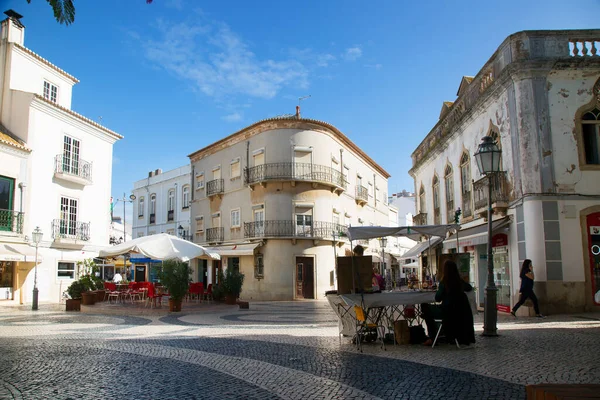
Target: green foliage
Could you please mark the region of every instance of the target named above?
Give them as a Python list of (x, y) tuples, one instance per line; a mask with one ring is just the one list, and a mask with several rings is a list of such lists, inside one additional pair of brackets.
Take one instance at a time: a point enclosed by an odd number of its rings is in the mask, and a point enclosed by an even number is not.
[[(75, 18), (75, 8), (73, 0), (46, 0), (47, 3), (52, 7), (55, 19), (61, 24), (69, 25), (74, 22)], [(146, 4), (151, 4), (153, 0), (146, 0)], [(28, 4), (31, 3), (31, 0), (26, 0)]]
[(88, 291), (99, 290), (104, 289), (102, 280), (95, 275), (99, 273), (100, 269), (93, 260), (91, 257), (82, 261), (77, 262), (79, 279), (80, 283), (85, 287), (84, 291)]
[(245, 275), (237, 271), (232, 268), (227, 268), (224, 275), (220, 270), (219, 275), (220, 288), (223, 292), (225, 296), (230, 295), (234, 296), (237, 298), (239, 297), (242, 290), (243, 283)]
[(82, 296), (81, 293), (87, 291), (86, 287), (85, 286), (82, 282), (76, 280), (76, 281), (72, 282), (70, 286), (67, 288), (67, 292), (69, 295), (71, 299), (81, 299)]
[(163, 261), (162, 269), (158, 269), (158, 275), (162, 284), (166, 287), (169, 292), (170, 298), (174, 300), (182, 300), (185, 296), (188, 290), (190, 281), (190, 275), (192, 271), (187, 262), (182, 262), (176, 259), (172, 259)]

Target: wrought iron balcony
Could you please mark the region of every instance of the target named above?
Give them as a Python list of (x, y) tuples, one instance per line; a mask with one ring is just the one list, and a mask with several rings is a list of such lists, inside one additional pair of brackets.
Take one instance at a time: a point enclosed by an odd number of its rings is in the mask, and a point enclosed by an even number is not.
[(149, 223), (152, 224), (156, 223), (156, 214), (152, 213), (150, 214), (149, 215)]
[(23, 227), (24, 213), (16, 211), (0, 209), (0, 232), (11, 232), (21, 234), (23, 233)]
[(355, 199), (358, 204), (363, 205), (367, 203), (368, 201), (368, 190), (366, 187), (357, 185), (356, 187), (355, 194)]
[(266, 221), (257, 221), (244, 223), (244, 238), (300, 238), (329, 239), (333, 239), (334, 233), (337, 240), (341, 237), (346, 237), (347, 226), (335, 223), (322, 221), (313, 221), (312, 224), (297, 224), (297, 222), (292, 220), (268, 220)]
[[(491, 176), (492, 192), (491, 200), (493, 213), (502, 213), (506, 212), (509, 200), (508, 191), (508, 184), (506, 174), (506, 172), (501, 172)], [(483, 177), (473, 183), (473, 187), (475, 196), (474, 200), (476, 213), (483, 217), (487, 216), (488, 198), (488, 185), (489, 181), (488, 177)]]
[(174, 210), (168, 210), (167, 215), (167, 221), (173, 221), (174, 219)]
[(52, 238), (56, 240), (65, 239), (80, 241), (90, 241), (90, 223), (81, 222), (79, 221), (59, 219), (52, 220)]
[(219, 242), (223, 242), (224, 240), (224, 227), (212, 227), (214, 228), (210, 228), (206, 229), (206, 242), (212, 243)]
[(215, 180), (208, 181), (206, 184), (206, 193), (208, 197), (216, 195), (223, 194), (224, 192), (224, 179), (213, 179)]
[(427, 225), (427, 213), (421, 212), (423, 213), (419, 213), (413, 217), (413, 224), (416, 225)]
[(283, 162), (281, 163), (271, 163), (259, 165), (245, 169), (245, 183), (251, 186), (258, 184), (263, 184), (269, 181), (289, 181), (294, 182), (301, 181), (319, 183), (331, 187), (336, 190), (345, 190), (347, 185), (343, 174), (339, 171), (328, 166), (306, 163)]
[(91, 184), (92, 182), (92, 163), (78, 158), (74, 158), (65, 154), (59, 154), (55, 156), (55, 167), (54, 176), (63, 179), (76, 183), (84, 185)]

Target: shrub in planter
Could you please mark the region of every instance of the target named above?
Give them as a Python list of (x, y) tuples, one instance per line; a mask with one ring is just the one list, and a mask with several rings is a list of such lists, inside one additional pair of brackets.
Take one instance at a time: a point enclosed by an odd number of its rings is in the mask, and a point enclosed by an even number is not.
[(169, 301), (170, 311), (181, 311), (181, 303), (188, 291), (190, 278), (192, 271), (187, 262), (183, 262), (176, 259), (164, 260), (162, 264), (162, 269), (159, 270), (158, 275), (161, 282), (168, 291), (169, 293)]
[(67, 288), (67, 292), (70, 298), (66, 300), (66, 311), (80, 311), (80, 307), (82, 295), (82, 292), (85, 290), (85, 286), (79, 281), (75, 281)]
[(227, 268), (224, 274), (221, 273), (220, 280), (220, 285), (223, 291), (225, 298), (226, 304), (235, 304), (241, 293), (244, 279), (245, 275), (237, 271), (232, 268)]

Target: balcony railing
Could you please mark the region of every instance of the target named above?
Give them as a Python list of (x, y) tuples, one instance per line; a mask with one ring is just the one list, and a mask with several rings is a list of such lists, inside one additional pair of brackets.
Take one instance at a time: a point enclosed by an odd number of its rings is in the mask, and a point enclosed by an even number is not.
[(90, 223), (86, 223), (78, 221), (70, 220), (58, 219), (52, 220), (52, 238), (55, 239), (64, 239), (62, 238), (84, 241), (90, 241)]
[(74, 158), (63, 154), (59, 154), (55, 156), (55, 174), (68, 177), (75, 177), (89, 183), (92, 183), (92, 163), (78, 158)]
[(152, 224), (156, 223), (156, 215), (153, 213), (149, 215), (149, 223)]
[(167, 215), (167, 221), (173, 221), (174, 219), (174, 210), (168, 210)]
[(452, 200), (446, 202), (447, 222), (448, 224), (452, 224), (456, 221), (454, 220), (455, 216), (454, 201)]
[(427, 213), (425, 213), (421, 212), (413, 217), (413, 224), (417, 226), (426, 225), (427, 225)]
[(224, 193), (224, 179), (213, 179), (215, 180), (208, 181), (206, 184), (206, 193), (208, 197), (213, 196), (215, 195)]
[(355, 194), (355, 198), (357, 202), (362, 203), (367, 203), (368, 201), (368, 190), (367, 188), (363, 186), (357, 185), (356, 187)]
[(335, 223), (322, 221), (315, 221), (311, 224), (297, 224), (297, 222), (292, 220), (268, 220), (266, 221), (257, 221), (244, 223), (244, 238), (251, 238), (279, 237), (292, 238), (298, 237), (307, 238), (333, 238), (334, 233), (337, 239), (346, 235), (347, 226)]
[(339, 171), (330, 167), (326, 166), (308, 163), (281, 162), (283, 163), (270, 163), (255, 166), (245, 169), (245, 183), (249, 185), (271, 181), (299, 181), (314, 182), (336, 187), (345, 191), (347, 185), (343, 174)]
[(16, 211), (0, 209), (0, 232), (12, 232), (22, 234), (23, 232), (23, 225), (24, 213)]
[(206, 231), (206, 241), (210, 243), (219, 242), (223, 242), (224, 240), (224, 227), (214, 227), (212, 228), (208, 228)]
[[(492, 175), (491, 179), (492, 187), (492, 193), (491, 202), (493, 208), (506, 208), (509, 199), (506, 172), (503, 172)], [(484, 213), (487, 213), (488, 185), (489, 180), (488, 177), (483, 177), (473, 183), (473, 187), (475, 196), (474, 202), (476, 211), (484, 210)]]

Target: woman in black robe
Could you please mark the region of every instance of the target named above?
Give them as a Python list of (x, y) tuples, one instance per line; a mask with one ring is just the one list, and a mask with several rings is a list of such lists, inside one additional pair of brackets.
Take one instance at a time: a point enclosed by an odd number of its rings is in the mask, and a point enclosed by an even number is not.
[(473, 317), (469, 301), (465, 292), (473, 290), (472, 286), (461, 279), (455, 262), (451, 260), (447, 260), (444, 265), (442, 278), (435, 296), (435, 300), (442, 303), (442, 316), (443, 329), (448, 342), (453, 343), (455, 339), (462, 345), (468, 345), (475, 343), (474, 326)]

